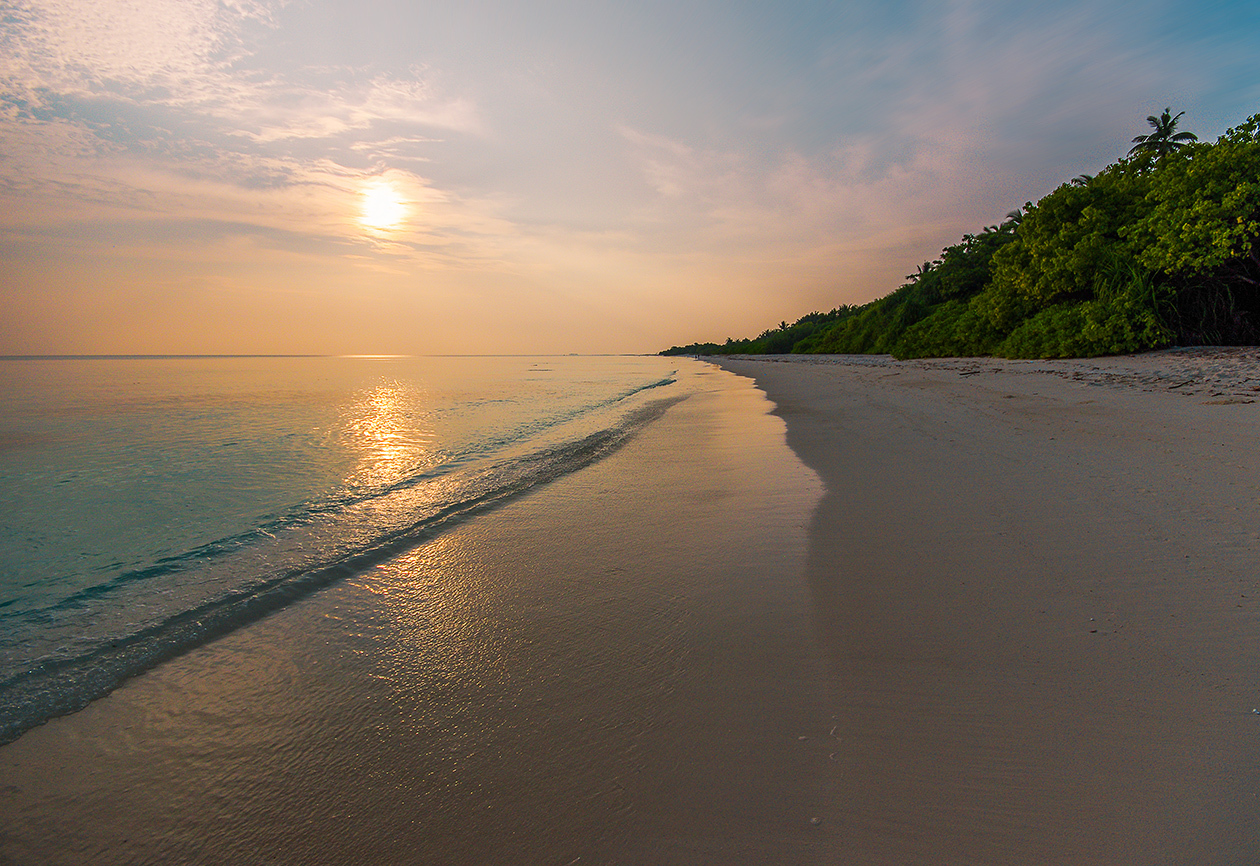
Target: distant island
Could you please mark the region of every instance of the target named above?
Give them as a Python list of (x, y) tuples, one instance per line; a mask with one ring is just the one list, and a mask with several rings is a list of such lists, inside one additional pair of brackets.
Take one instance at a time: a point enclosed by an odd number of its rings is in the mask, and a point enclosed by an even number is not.
[(1130, 154), (1096, 174), (1077, 176), (1038, 201), (1007, 214), (1007, 219), (944, 249), (939, 259), (921, 264), (899, 289), (870, 303), (814, 312), (749, 339), (672, 347), (661, 355), (824, 353), (887, 354), (900, 358), (988, 355), (1009, 358), (1088, 357), (1136, 352), (1174, 345), (1253, 345), (1260, 336), (1260, 117), (1255, 115), (1209, 144), (1176, 129), (1182, 115), (1166, 111), (1147, 118), (1153, 132), (1136, 137)]

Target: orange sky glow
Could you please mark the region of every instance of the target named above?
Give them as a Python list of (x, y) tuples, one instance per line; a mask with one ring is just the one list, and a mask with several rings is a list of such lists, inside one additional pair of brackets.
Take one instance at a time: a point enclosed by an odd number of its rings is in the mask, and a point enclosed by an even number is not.
[(1190, 3), (1137, 3), (1125, 14), (1084, 1), (1041, 10), (1016, 3), (646, 3), (638, 6), (490, 1), (481, 4), (266, 0), (15, 0), (0, 39), (0, 354), (211, 353), (650, 353), (675, 344), (753, 335), (786, 319), (884, 295), (939, 250), (1083, 171), (1093, 173), (1125, 152), (1147, 115), (1169, 105), (1188, 112), (1183, 125), (1208, 139), (1260, 109), (1256, 12), (1241, 4), (1229, 16), (1199, 15)]

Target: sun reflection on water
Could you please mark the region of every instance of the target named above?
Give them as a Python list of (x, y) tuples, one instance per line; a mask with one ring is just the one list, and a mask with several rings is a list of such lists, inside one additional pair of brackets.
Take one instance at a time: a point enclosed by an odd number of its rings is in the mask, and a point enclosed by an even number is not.
[(356, 487), (376, 487), (394, 484), (431, 462), (434, 436), (426, 421), (423, 394), (398, 382), (388, 382), (365, 392), (345, 411), (343, 432), (359, 459), (346, 482)]

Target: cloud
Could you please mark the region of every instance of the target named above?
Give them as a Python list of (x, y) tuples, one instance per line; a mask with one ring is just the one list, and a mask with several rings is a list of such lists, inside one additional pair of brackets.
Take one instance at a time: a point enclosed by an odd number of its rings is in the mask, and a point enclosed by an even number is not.
[[(338, 67), (260, 68), (247, 51), (253, 28), (274, 28), (279, 7), (250, 1), (18, 0), (3, 34), (4, 59), (0, 71), (0, 137), (6, 163), (0, 194), (8, 202), (6, 224), (23, 230), (95, 220), (133, 224), (139, 219), (205, 227), (217, 236), (227, 228), (240, 235), (305, 232), (320, 242), (308, 246), (341, 255), (347, 243), (364, 245), (362, 252), (438, 263), (434, 250), (456, 247), (473, 259), (495, 254), (478, 252), (472, 239), (509, 229), (487, 203), (443, 192), (415, 170), (429, 159), (424, 149), (438, 140), (433, 134), (478, 135), (483, 123), (470, 99), (443, 95), (426, 66), (412, 65), (396, 72)], [(387, 175), (415, 204), (413, 219), (387, 236), (367, 237), (355, 217), (363, 186)], [(164, 233), (154, 232), (153, 244), (163, 243)]]
[(174, 88), (194, 80), (208, 70), (224, 67), (241, 48), (243, 30), (251, 23), (267, 25), (274, 14), (267, 4), (245, 0), (90, 0), (13, 0), (6, 12), (7, 20), (2, 43), (6, 57), (3, 69), (5, 81), (61, 91), (93, 90), (114, 81), (136, 88)]
[[(303, 70), (246, 88), (238, 86), (233, 102), (222, 101), (211, 109), (241, 133), (260, 143), (278, 142), (293, 139), (337, 139), (353, 132), (357, 137), (379, 127), (406, 127), (474, 134), (482, 131), (483, 124), (472, 101), (466, 98), (442, 96), (419, 68), (413, 68), (409, 77), (378, 74), (366, 80), (355, 69)], [(364, 150), (369, 144), (359, 137), (354, 143), (355, 149)], [(386, 139), (394, 148), (404, 139), (396, 136)], [(430, 140), (413, 136), (412, 142)]]
[[(280, 266), (360, 290), (377, 278), (421, 295), (439, 283), (456, 300), (461, 286), (488, 300), (479, 309), (517, 309), (503, 293), (530, 292), (541, 320), (579, 308), (631, 322), (641, 335), (708, 313), (731, 335), (813, 309), (869, 299), (893, 289), (916, 263), (1078, 173), (1095, 170), (1124, 152), (1146, 115), (1168, 104), (1190, 108), (1191, 129), (1207, 136), (1192, 99), (1220, 91), (1226, 66), (1232, 81), (1256, 81), (1252, 39), (1231, 36), (1225, 19), (1202, 31), (1184, 0), (1133, 0), (1116, 4), (895, 0), (777, 6), (696, 1), (628, 7), (393, 2), (374, 0), (8, 0), (0, 56), (0, 245), (41, 259), (81, 261), (80, 282), (94, 281), (94, 263), (115, 262), (117, 285), (125, 284), (125, 262), (198, 263), (196, 285), (215, 286), (216, 267), (256, 267), (259, 280), (287, 286)], [(370, 228), (360, 216), (365, 188), (386, 183), (408, 213), (406, 221)]]
[(913, 266), (969, 232), (977, 232), (1029, 198), (1034, 200), (1081, 171), (1094, 171), (1122, 155), (1150, 96), (1193, 81), (1195, 73), (1168, 64), (1165, 51), (1136, 37), (1131, 23), (1122, 29), (1091, 4), (1062, 5), (1043, 10), (987, 3), (920, 4), (902, 27), (879, 34), (841, 35), (818, 59), (810, 74), (833, 77), (828, 91), (815, 79), (816, 114), (781, 120), (766, 138), (753, 126), (744, 140), (734, 134), (723, 137), (724, 146), (700, 146), (685, 135), (621, 124), (618, 129), (654, 198), (634, 211), (644, 231), (658, 232), (666, 250), (701, 249), (748, 264), (779, 265), (778, 292), (801, 293), (800, 310), (841, 301), (862, 301), (894, 289)]

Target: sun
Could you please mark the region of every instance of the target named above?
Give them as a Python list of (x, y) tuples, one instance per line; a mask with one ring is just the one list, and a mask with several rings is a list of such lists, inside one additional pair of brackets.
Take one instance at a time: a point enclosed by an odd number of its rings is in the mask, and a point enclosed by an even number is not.
[(359, 221), (365, 228), (377, 231), (390, 231), (399, 228), (406, 217), (409, 209), (406, 201), (397, 189), (390, 182), (383, 180), (375, 180), (363, 189)]

